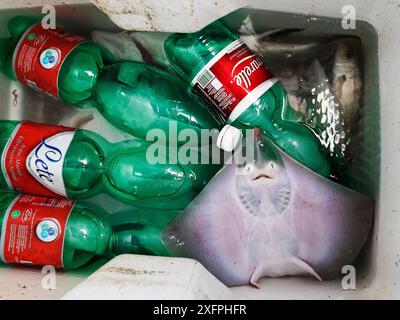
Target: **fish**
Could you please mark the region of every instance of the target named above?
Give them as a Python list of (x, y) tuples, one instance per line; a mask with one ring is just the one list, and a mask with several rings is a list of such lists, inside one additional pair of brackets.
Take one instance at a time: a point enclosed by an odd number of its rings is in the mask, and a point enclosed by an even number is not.
[(258, 281), (264, 277), (309, 276), (321, 281), (335, 278), (340, 272), (343, 266), (353, 263), (366, 241), (373, 225), (374, 203), (369, 197), (318, 175), (289, 157), (272, 144), (270, 140), (256, 130), (254, 136), (254, 159), (242, 163), (233, 161), (225, 166), (183, 212), (178, 215), (163, 231), (163, 240), (166, 246), (173, 255), (197, 260), (227, 286), (252, 285), (259, 288)]
[[(309, 126), (321, 143), (321, 148), (325, 150), (334, 163), (332, 165), (335, 169), (332, 175), (343, 184), (347, 173), (343, 175), (343, 168), (357, 161), (359, 153), (359, 136), (363, 131), (360, 127), (360, 123), (364, 115), (362, 111), (362, 91), (363, 83), (361, 65), (361, 41), (358, 37), (344, 36), (326, 36), (300, 29), (276, 29), (268, 30), (262, 33), (256, 33), (250, 21), (245, 19), (240, 29), (241, 37), (254, 52), (263, 60), (267, 67), (283, 85), (287, 91), (289, 104), (286, 108), (290, 108), (296, 111), (296, 118), (284, 118), (295, 113), (283, 110), (282, 115), (285, 120), (302, 122)], [(352, 182), (348, 185), (354, 186)]]
[(357, 38), (352, 37), (343, 40), (339, 42), (335, 55), (334, 60), (332, 74), (332, 88), (344, 111), (345, 117), (345, 122), (354, 126), (358, 122), (360, 106), (361, 106), (362, 92), (363, 83), (362, 78), (362, 72), (360, 62), (361, 41)]
[(327, 83), (343, 109), (346, 123), (350, 125), (356, 120), (357, 113), (361, 106), (362, 86), (363, 86), (361, 66), (361, 42), (359, 38), (353, 37), (344, 37), (323, 39), (311, 37), (301, 36), (301, 32), (288, 30), (287, 34), (280, 31), (279, 36), (271, 37), (276, 33), (269, 33), (266, 37), (262, 35), (241, 36), (255, 53), (261, 57), (271, 71), (280, 81), (288, 92), (289, 96), (293, 96), (292, 101), (304, 99), (311, 94), (312, 90), (320, 84), (318, 75), (315, 71), (315, 63), (318, 62), (326, 75)]
[(174, 74), (174, 71), (168, 59), (164, 49), (164, 43), (166, 40), (172, 33), (152, 32), (130, 32), (127, 34), (140, 50), (142, 55), (145, 62), (155, 65), (168, 71)]
[(304, 29), (270, 29), (258, 34), (255, 30), (251, 19), (248, 15), (243, 21), (239, 29), (243, 41), (265, 62), (267, 66), (284, 85), (295, 108), (302, 104), (302, 100), (318, 85), (313, 78), (319, 79), (313, 71), (315, 62), (319, 62), (327, 76), (331, 89), (344, 110), (346, 121), (350, 125), (354, 122), (359, 109), (362, 92), (361, 49), (361, 41), (358, 37), (346, 36), (326, 36), (326, 34), (311, 33)]
[(102, 31), (93, 31), (91, 34), (92, 39), (94, 42), (99, 44), (111, 52), (116, 60), (116, 61), (120, 62), (125, 61), (137, 61), (142, 62), (143, 60), (142, 54), (136, 44), (126, 32), (121, 32), (117, 33)]

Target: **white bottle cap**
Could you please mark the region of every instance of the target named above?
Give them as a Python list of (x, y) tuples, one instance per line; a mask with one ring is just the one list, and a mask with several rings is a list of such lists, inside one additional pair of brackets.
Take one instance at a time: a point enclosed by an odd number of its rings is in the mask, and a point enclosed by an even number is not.
[(217, 147), (223, 150), (228, 152), (232, 152), (236, 147), (242, 139), (242, 134), (240, 130), (234, 127), (229, 125), (225, 125), (222, 129), (217, 138)]

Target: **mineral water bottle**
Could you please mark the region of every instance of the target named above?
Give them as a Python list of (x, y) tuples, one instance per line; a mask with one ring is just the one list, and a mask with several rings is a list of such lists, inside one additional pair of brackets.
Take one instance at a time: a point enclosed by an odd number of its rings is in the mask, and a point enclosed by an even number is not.
[(93, 42), (66, 32), (61, 29), (44, 29), (37, 19), (18, 15), (10, 21), (8, 26), (11, 37), (6, 39), (0, 39), (0, 69), (8, 76), (36, 90), (81, 108), (95, 107), (110, 122), (117, 127), (144, 140), (149, 130), (155, 128), (165, 131), (166, 140), (170, 140), (169, 123), (175, 122), (179, 132), (188, 128), (198, 131), (202, 129), (220, 129), (224, 124), (223, 118), (199, 97), (187, 91), (187, 86), (181, 79), (155, 67), (138, 62), (123, 62), (105, 67), (104, 64), (113, 62), (113, 57), (107, 50)]
[[(88, 101), (88, 104), (92, 103), (103, 115), (110, 122), (115, 126), (144, 140), (148, 139), (148, 133), (155, 128), (166, 135), (161, 140), (174, 141), (178, 144), (182, 144), (177, 135), (187, 129), (191, 130), (196, 133), (196, 137), (201, 137), (201, 129), (221, 129), (224, 125), (224, 121), (220, 114), (211, 108), (199, 95), (188, 92), (186, 83), (175, 76), (156, 67), (139, 62), (124, 62), (106, 66), (99, 75), (93, 91), (93, 99)], [(198, 139), (199, 144), (205, 145), (209, 142)], [(236, 138), (233, 143), (238, 144), (240, 139)], [(237, 136), (240, 130), (235, 130)]]
[(112, 55), (106, 50), (100, 46), (79, 36), (74, 35), (59, 28), (55, 29), (44, 29), (39, 19), (35, 17), (17, 16), (9, 21), (8, 28), (11, 37), (1, 39), (0, 67), (5, 75), (26, 85), (36, 90), (71, 104), (76, 104), (92, 97), (92, 89), (100, 71), (104, 66), (104, 60), (108, 61), (113, 59)]
[[(195, 90), (199, 92), (218, 108), (231, 125), (240, 128), (260, 128), (285, 152), (306, 166), (324, 176), (328, 176), (330, 172), (330, 166), (322, 151), (322, 147), (310, 129), (305, 124), (292, 120), (298, 118), (294, 111), (289, 105), (286, 91), (258, 57), (234, 34), (221, 22), (216, 21), (199, 32), (188, 34), (172, 34), (164, 43), (165, 52), (169, 61), (173, 67)], [(221, 135), (228, 134), (221, 130)]]
[(154, 226), (137, 223), (126, 224), (115, 227), (111, 227), (107, 220), (89, 207), (71, 200), (22, 195), (17, 196), (10, 193), (2, 193), (0, 197), (0, 255), (3, 262), (13, 264), (38, 265), (51, 265), (57, 268), (76, 269), (88, 263), (95, 256), (105, 255), (110, 258), (121, 253), (138, 254), (169, 255), (162, 242), (161, 237), (162, 229)]
[(28, 122), (0, 121), (0, 145), (1, 159), (0, 190), (9, 190), (22, 193), (50, 197), (65, 197), (69, 199), (78, 199), (87, 198), (102, 193), (106, 193), (118, 200), (141, 207), (154, 207), (170, 209), (182, 209), (196, 196), (219, 169), (221, 165), (205, 164), (181, 164), (171, 149), (162, 158), (156, 145), (134, 139), (112, 144), (98, 134), (85, 130)]

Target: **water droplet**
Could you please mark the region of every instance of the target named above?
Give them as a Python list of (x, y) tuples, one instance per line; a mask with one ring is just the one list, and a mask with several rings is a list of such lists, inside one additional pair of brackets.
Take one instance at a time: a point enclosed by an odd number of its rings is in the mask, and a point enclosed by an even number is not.
[(286, 52), (285, 54), (284, 52), (284, 57), (287, 59), (291, 59), (293, 57), (292, 53), (288, 52)]
[(321, 107), (322, 105), (322, 112), (325, 114), (327, 112), (329, 104), (327, 100), (322, 100)]
[(336, 132), (341, 133), (342, 133), (343, 129), (343, 127), (337, 122), (335, 122), (334, 127)]
[(314, 16), (308, 16), (306, 19), (307, 22), (314, 22), (318, 21), (318, 18)]
[(335, 109), (335, 105), (333, 101), (331, 100), (329, 103), (329, 110), (334, 111)]
[(322, 92), (320, 92), (317, 96), (317, 100), (320, 104), (323, 100), (324, 98), (324, 93)]

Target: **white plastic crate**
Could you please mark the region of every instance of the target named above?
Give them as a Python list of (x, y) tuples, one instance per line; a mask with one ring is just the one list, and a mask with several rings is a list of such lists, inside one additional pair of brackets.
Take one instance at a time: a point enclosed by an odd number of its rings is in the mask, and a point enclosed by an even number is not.
[[(57, 288), (51, 291), (43, 289), (41, 270), (0, 266), (0, 298), (97, 298), (101, 296), (115, 298), (137, 298), (143, 288), (153, 288), (155, 293), (164, 290), (160, 297), (193, 298), (300, 299), (349, 299), (372, 298), (400, 298), (400, 203), (398, 196), (400, 189), (399, 170), (397, 164), (400, 160), (400, 111), (396, 100), (400, 87), (398, 53), (400, 49), (399, 22), (400, 5), (397, 1), (352, 0), (357, 19), (367, 22), (358, 24), (356, 30), (343, 30), (337, 20), (316, 17), (342, 18), (342, 9), (349, 1), (299, 0), (246, 0), (226, 1), (218, 0), (204, 1), (192, 0), (175, 2), (150, 0), (93, 0), (95, 4), (110, 16), (110, 20), (88, 1), (82, 0), (67, 1), (52, 1), (57, 6), (57, 17), (74, 30), (87, 31), (98, 28), (105, 30), (118, 30), (117, 25), (122, 28), (150, 31), (187, 32), (197, 30), (218, 18), (232, 12), (225, 21), (235, 28), (245, 16), (250, 15), (257, 32), (273, 27), (304, 27), (329, 33), (359, 35), (363, 42), (364, 58), (364, 97), (367, 125), (370, 139), (366, 156), (370, 156), (369, 168), (371, 181), (367, 181), (376, 197), (375, 226), (370, 240), (357, 263), (357, 290), (343, 290), (340, 279), (328, 282), (318, 282), (312, 279), (302, 278), (264, 279), (260, 282), (261, 290), (246, 286), (228, 289), (193, 261), (178, 259), (164, 259), (156, 257), (130, 256), (119, 257), (107, 264), (95, 274), (89, 276), (96, 268), (69, 273), (57, 272)], [(49, 100), (40, 99), (29, 90), (0, 76), (0, 118), (18, 119), (27, 115), (33, 120), (39, 121), (43, 119), (51, 123), (59, 122), (61, 116), (72, 124), (86, 117), (84, 113), (61, 108), (55, 109), (54, 103)], [(34, 0), (29, 1), (7, 0), (0, 3), (0, 37), (5, 31), (5, 21), (17, 12), (35, 10), (48, 1)], [(85, 126), (95, 131), (109, 124), (96, 118)], [(130, 276), (120, 272), (124, 267), (128, 270), (133, 266), (149, 271), (144, 278), (142, 273), (128, 272)], [(181, 273), (192, 281), (176, 284), (173, 275)], [(153, 272), (165, 272), (161, 282), (154, 286)], [(124, 289), (125, 295), (118, 296), (118, 291), (111, 288), (109, 283)], [(18, 100), (11, 92), (18, 89)], [(270, 12), (284, 12), (292, 15), (281, 15)], [(89, 296), (89, 291), (96, 291), (96, 295)], [(170, 262), (172, 266), (163, 265)]]

